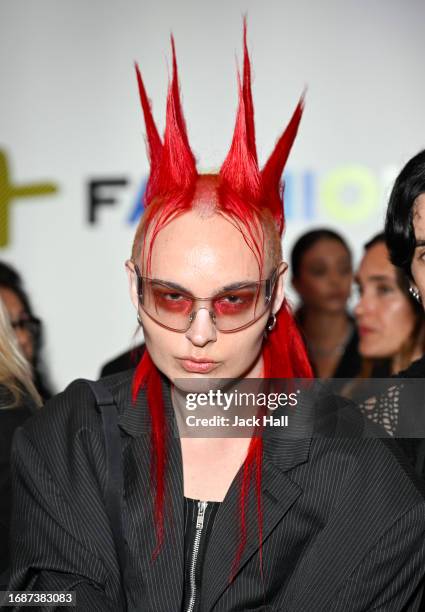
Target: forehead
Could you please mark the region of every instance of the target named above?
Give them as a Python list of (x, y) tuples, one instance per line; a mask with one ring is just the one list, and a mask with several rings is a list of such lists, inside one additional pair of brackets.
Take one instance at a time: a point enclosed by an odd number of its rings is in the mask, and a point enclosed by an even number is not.
[(320, 239), (305, 251), (302, 258), (305, 263), (309, 263), (319, 259), (331, 262), (335, 262), (335, 258), (349, 260), (350, 258), (346, 248), (337, 240), (324, 238), (325, 239)]
[(0, 296), (8, 312), (9, 316), (13, 317), (19, 315), (26, 310), (20, 299), (14, 291), (8, 288), (0, 286)]
[(377, 243), (369, 248), (365, 253), (361, 261), (357, 277), (358, 276), (365, 280), (369, 277), (384, 276), (395, 281), (396, 281), (396, 269), (391, 263), (386, 245), (383, 243)]
[(194, 209), (175, 219), (159, 231), (153, 243), (150, 276), (178, 282), (194, 290), (198, 284), (200, 290), (210, 284), (211, 288), (243, 280), (259, 280), (259, 268), (257, 259), (247, 244), (240, 230), (228, 219), (219, 214), (201, 215)]
[(425, 192), (416, 198), (414, 206), (413, 223), (415, 234), (416, 239), (425, 239)]

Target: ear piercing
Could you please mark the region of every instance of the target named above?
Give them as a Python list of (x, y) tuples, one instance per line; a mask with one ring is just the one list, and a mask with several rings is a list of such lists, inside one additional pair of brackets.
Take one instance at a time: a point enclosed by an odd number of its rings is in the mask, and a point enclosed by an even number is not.
[(272, 314), (269, 318), (267, 322), (266, 328), (269, 332), (273, 330), (276, 324), (276, 315), (274, 314)]
[(409, 292), (415, 300), (419, 303), (421, 303), (422, 302), (420, 294), (418, 290), (411, 286), (409, 288)]

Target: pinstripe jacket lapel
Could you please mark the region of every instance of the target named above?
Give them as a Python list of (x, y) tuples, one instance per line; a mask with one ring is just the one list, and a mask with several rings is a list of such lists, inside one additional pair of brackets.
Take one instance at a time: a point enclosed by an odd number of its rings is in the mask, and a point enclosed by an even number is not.
[(134, 592), (138, 592), (137, 585), (142, 580), (146, 585), (146, 591), (151, 593), (152, 599), (148, 601), (133, 601), (135, 609), (144, 609), (166, 611), (170, 610), (170, 601), (177, 608), (183, 597), (184, 571), (184, 500), (182, 458), (180, 441), (174, 434), (173, 429), (175, 422), (169, 387), (166, 383), (163, 388), (163, 399), (166, 418), (169, 425), (167, 449), (166, 492), (164, 526), (164, 540), (159, 554), (153, 562), (152, 553), (156, 546), (153, 500), (153, 495), (147, 494), (151, 487), (151, 455), (150, 418), (144, 394), (140, 394), (133, 405), (129, 386), (124, 397), (119, 398), (125, 407), (119, 418), (119, 426), (131, 438), (124, 451), (125, 489), (124, 508), (126, 515), (128, 549), (134, 556), (130, 564), (133, 569), (130, 579), (134, 584)]
[[(290, 479), (285, 472), (307, 460), (311, 439), (288, 440), (278, 439), (265, 439), (262, 478), (262, 502), (263, 524), (262, 543), (267, 539), (302, 493), (301, 487)], [(206, 555), (203, 577), (204, 589), (201, 610), (210, 610), (229, 586), (233, 563), (241, 536), (239, 518), (239, 495), (240, 473), (233, 482), (217, 514)], [(235, 579), (237, 582), (237, 575), (250, 558), (258, 551), (260, 545), (257, 512), (257, 499), (252, 486), (247, 501), (246, 513), (247, 541), (240, 562), (236, 570)]]

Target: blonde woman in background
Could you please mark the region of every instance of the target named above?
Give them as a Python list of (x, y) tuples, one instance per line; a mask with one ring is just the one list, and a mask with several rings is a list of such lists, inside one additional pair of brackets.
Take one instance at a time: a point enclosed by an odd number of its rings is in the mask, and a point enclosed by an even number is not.
[(0, 261), (0, 298), (3, 302), (5, 310), (18, 342), (19, 349), (31, 366), (31, 375), (35, 386), (44, 403), (54, 395), (43, 357), (44, 329), (41, 320), (34, 315), (29, 296), (24, 288), (23, 282), (20, 275), (10, 264)]
[(11, 505), (10, 460), (11, 445), (14, 432), (34, 411), (42, 403), (32, 381), (30, 366), (20, 350), (4, 306), (0, 298), (0, 589), (5, 591), (8, 579), (9, 553), (9, 525)]

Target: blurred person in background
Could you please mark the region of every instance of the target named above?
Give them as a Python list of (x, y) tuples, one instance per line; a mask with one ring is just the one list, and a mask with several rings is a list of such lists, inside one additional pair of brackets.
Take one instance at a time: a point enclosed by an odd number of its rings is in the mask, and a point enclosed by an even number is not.
[(409, 291), (409, 281), (405, 273), (391, 263), (388, 249), (385, 243), (385, 235), (381, 233), (372, 238), (365, 246), (365, 251), (356, 275), (356, 280), (359, 291), (359, 300), (354, 311), (358, 326), (359, 336), (359, 351), (362, 357), (361, 377), (384, 377), (393, 375), (406, 368), (415, 360), (421, 357), (425, 351), (425, 319), (422, 307)]
[[(409, 160), (396, 179), (389, 201), (385, 227), (385, 236), (391, 262), (407, 276), (410, 285), (409, 292), (416, 302), (423, 310), (425, 302), (425, 149)], [(399, 373), (399, 377), (409, 377), (414, 378), (425, 377), (425, 355), (422, 358), (413, 363), (405, 370)]]
[[(423, 310), (425, 302), (425, 149), (409, 160), (396, 178), (390, 197), (387, 211), (385, 227), (385, 239), (392, 264), (408, 279), (410, 296), (414, 299), (416, 308)], [(403, 439), (399, 441), (418, 473), (425, 479), (425, 440), (424, 436), (425, 422), (424, 388), (419, 379), (425, 379), (425, 354), (396, 375), (401, 382), (405, 379), (418, 379), (401, 385), (401, 390), (396, 401), (377, 401), (374, 407), (372, 419), (386, 427), (390, 434)], [(424, 598), (421, 609), (425, 609), (425, 596)]]
[[(425, 300), (425, 149), (409, 160), (396, 178), (388, 203), (385, 226), (385, 246), (380, 235), (366, 245), (365, 259), (368, 254), (378, 276), (384, 278), (375, 281), (375, 287), (369, 287), (380, 306), (376, 324), (366, 322), (366, 313), (360, 304), (360, 316), (364, 318), (366, 327), (382, 326), (382, 333), (386, 338), (386, 353), (390, 342), (403, 347), (391, 360), (391, 372), (403, 369), (393, 376), (386, 391), (369, 399), (363, 406), (364, 412), (369, 419), (385, 428), (388, 434), (396, 439), (418, 474), (425, 480), (425, 392), (424, 388), (425, 370), (423, 311)], [(376, 345), (373, 354), (384, 354), (384, 339), (380, 340), (372, 329), (365, 335), (361, 329), (361, 351), (372, 355), (372, 345)], [(425, 609), (424, 597), (420, 609)], [(393, 314), (393, 310), (398, 310), (398, 317)], [(363, 321), (359, 321), (360, 329)]]
[[(409, 160), (396, 179), (390, 197), (387, 211), (385, 227), (386, 254), (392, 263), (383, 262), (384, 267), (379, 270), (379, 274), (393, 266), (392, 276), (402, 280), (403, 296), (406, 301), (406, 287), (408, 288), (410, 311), (415, 312), (414, 322), (405, 314), (393, 319), (390, 326), (386, 323), (387, 335), (400, 339), (400, 330), (405, 329), (405, 349), (400, 355), (397, 365), (398, 372), (394, 379), (400, 379), (400, 384), (391, 385), (388, 392), (370, 402), (365, 411), (370, 419), (383, 426), (391, 436), (397, 437), (418, 472), (425, 478), (425, 418), (424, 391), (421, 379), (425, 379), (425, 357), (423, 349), (423, 326), (425, 295), (425, 149)], [(396, 298), (390, 294), (385, 299), (389, 302), (387, 309), (392, 311), (391, 303)], [(403, 379), (418, 379), (408, 382), (403, 383)], [(403, 311), (409, 310), (404, 306)], [(367, 345), (365, 337), (365, 350)]]
[(358, 337), (355, 324), (347, 309), (347, 304), (351, 292), (353, 276), (351, 251), (342, 236), (332, 230), (321, 228), (303, 234), (296, 242), (291, 252), (292, 284), (300, 298), (301, 304), (297, 311), (296, 318), (304, 337), (310, 359), (317, 377), (350, 378), (357, 375), (361, 362), (357, 347)]
[(9, 526), (11, 507), (10, 455), (12, 439), (15, 430), (36, 410), (34, 409), (42, 403), (33, 383), (29, 364), (20, 349), (15, 335), (9, 322), (9, 318), (5, 307), (0, 298), (0, 590), (5, 590), (8, 581), (9, 551)]
[(0, 262), (0, 297), (3, 301), (9, 316), (10, 323), (16, 335), (21, 350), (30, 365), (34, 384), (44, 402), (53, 395), (49, 379), (46, 373), (42, 357), (43, 335), (42, 322), (35, 316), (31, 307), (29, 298), (24, 289), (21, 277), (12, 267), (4, 262)]

